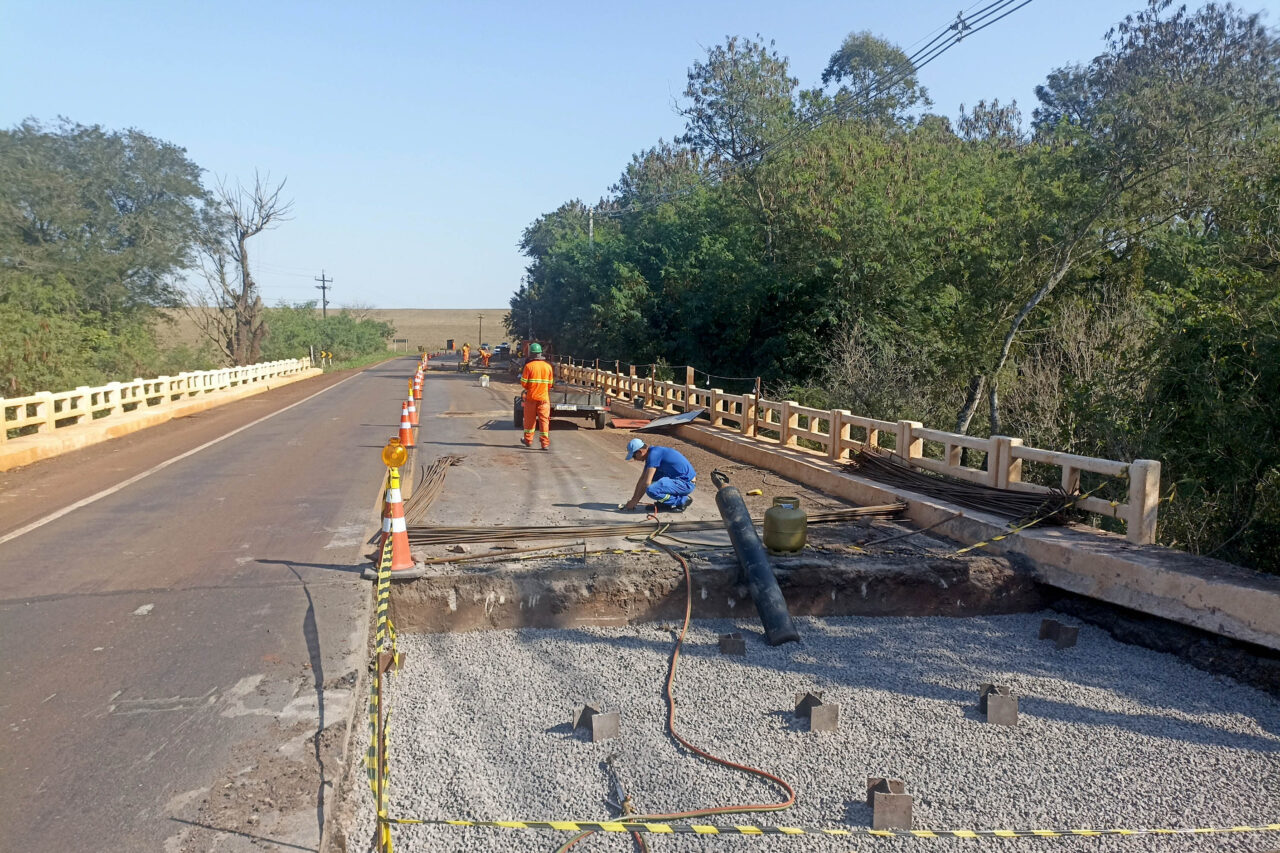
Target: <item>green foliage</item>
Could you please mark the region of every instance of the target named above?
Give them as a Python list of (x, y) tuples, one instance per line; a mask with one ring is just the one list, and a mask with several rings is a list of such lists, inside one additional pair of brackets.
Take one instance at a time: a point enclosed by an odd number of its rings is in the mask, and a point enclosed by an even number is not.
[(312, 347), (334, 353), (335, 361), (351, 360), (384, 352), (395, 331), (391, 324), (357, 316), (354, 312), (344, 309), (325, 318), (318, 312), (316, 301), (289, 305), (283, 303), (274, 308), (266, 309), (264, 319), (267, 331), (262, 353), (264, 360), (278, 360), (303, 357), (309, 354)]
[[(833, 96), (840, 103), (848, 103), (859, 117), (883, 121), (907, 122), (909, 111), (919, 106), (931, 106), (926, 89), (920, 85), (906, 54), (898, 47), (867, 32), (849, 33), (820, 76), (823, 84), (839, 84)], [(883, 81), (893, 81), (887, 87)]]
[(200, 171), (182, 149), (134, 130), (120, 132), (63, 121), (51, 130), (30, 119), (12, 130), (0, 131), (0, 395), (13, 396), (193, 368), (202, 360), (196, 353), (158, 349), (152, 328), (157, 309), (177, 302), (176, 275), (190, 264), (205, 195), (199, 181)]
[(757, 375), (800, 400), (888, 419), (1019, 435), (1035, 445), (1112, 458), (1161, 458), (1169, 502), (1161, 511), (1163, 541), (1280, 572), (1280, 141), (1280, 41), (1253, 16), (1213, 3), (1193, 12), (1153, 0), (1107, 35), (1105, 51), (1088, 63), (1053, 70), (1040, 90), (1029, 135), (1015, 104), (980, 101), (956, 119), (912, 114), (927, 98), (912, 77), (863, 100), (855, 97), (903, 52), (865, 33), (850, 35), (832, 55), (819, 88), (798, 92), (784, 58), (759, 40), (729, 39), (691, 67), (684, 105), (685, 134), (635, 155), (609, 197), (589, 208), (577, 200), (537, 218), (520, 244), (530, 260), (524, 285), (512, 301), (511, 332), (551, 339), (562, 354), (639, 363), (690, 364), (719, 375)]
[(137, 312), (150, 307), (177, 304), (174, 274), (190, 265), (205, 193), (200, 183), (200, 168), (186, 158), (183, 149), (133, 130), (119, 132), (62, 121), (54, 130), (29, 120), (10, 131), (0, 131), (0, 255), (6, 268), (38, 275), (59, 275), (75, 287), (79, 309), (106, 315)]

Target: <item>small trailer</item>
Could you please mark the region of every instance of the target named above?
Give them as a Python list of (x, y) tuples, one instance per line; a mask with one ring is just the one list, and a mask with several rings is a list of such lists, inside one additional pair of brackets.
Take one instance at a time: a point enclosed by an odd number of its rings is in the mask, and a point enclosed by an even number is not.
[[(609, 415), (609, 399), (601, 390), (569, 385), (556, 385), (550, 390), (551, 418), (577, 417), (593, 421), (595, 429), (604, 429), (607, 424)], [(513, 424), (517, 429), (524, 429), (523, 393), (514, 399)]]

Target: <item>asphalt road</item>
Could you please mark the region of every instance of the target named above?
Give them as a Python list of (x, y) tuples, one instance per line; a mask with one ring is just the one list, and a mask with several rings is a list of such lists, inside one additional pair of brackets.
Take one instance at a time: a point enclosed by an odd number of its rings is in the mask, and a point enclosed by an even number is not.
[[(369, 585), (359, 580), (383, 476), (378, 450), (398, 424), (399, 406), (416, 358), (402, 358), (353, 375), (319, 377), (0, 476), (0, 718), (4, 726), (0, 741), (0, 850), (315, 850), (344, 751), (346, 723), (360, 699), (353, 691), (367, 643)], [(58, 513), (148, 471), (152, 473), (64, 514)], [(49, 522), (14, 537), (14, 532), (42, 519)]]
[[(370, 585), (359, 579), (377, 522), (383, 474), (378, 451), (399, 425), (399, 407), (417, 359), (409, 356), (347, 377), (328, 374), (0, 476), (0, 719), (5, 727), (0, 738), (0, 850), (316, 850), (347, 752), (346, 724), (364, 705), (352, 688), (365, 663)], [(616, 505), (629, 497), (641, 466), (623, 460), (628, 433), (594, 430), (587, 420), (555, 420), (550, 453), (522, 447), (512, 421), (513, 377), (493, 376), (490, 387), (435, 360), (426, 384), (416, 465), (445, 454), (462, 456), (425, 520), (440, 524), (570, 524), (643, 519), (618, 515)], [(713, 501), (703, 498), (685, 518), (717, 517)], [(365, 733), (358, 722), (349, 750), (362, 753)]]

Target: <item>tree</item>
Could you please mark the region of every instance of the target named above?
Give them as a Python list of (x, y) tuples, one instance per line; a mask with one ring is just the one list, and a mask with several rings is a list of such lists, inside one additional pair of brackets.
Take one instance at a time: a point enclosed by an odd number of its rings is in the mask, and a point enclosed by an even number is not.
[(60, 274), (78, 290), (80, 307), (106, 315), (176, 304), (179, 292), (174, 275), (191, 264), (200, 225), (200, 211), (207, 197), (199, 181), (200, 170), (179, 147), (134, 130), (108, 131), (98, 126), (83, 126), (64, 119), (52, 130), (29, 118), (12, 131), (0, 131), (0, 264), (10, 270), (37, 275)]
[(908, 122), (910, 111), (918, 107), (926, 108), (932, 105), (925, 88), (918, 83), (914, 67), (905, 53), (890, 42), (864, 31), (849, 34), (831, 57), (821, 76), (822, 85), (837, 84), (832, 105), (840, 115), (901, 124)]
[(1042, 105), (1034, 113), (1036, 134), (1045, 147), (1032, 162), (1045, 215), (1022, 266), (1032, 289), (1018, 293), (999, 346), (986, 372), (992, 431), (1000, 431), (998, 382), (1025, 321), (1078, 266), (1122, 248), (1147, 231), (1177, 220), (1196, 220), (1212, 208), (1222, 168), (1233, 169), (1259, 154), (1259, 129), (1280, 107), (1280, 46), (1255, 15), (1245, 16), (1229, 6), (1208, 5), (1191, 14), (1182, 6), (1166, 17), (1170, 0), (1150, 0), (1146, 10), (1127, 17), (1108, 34), (1108, 50), (1085, 67), (1058, 69), (1036, 93)]
[(1, 392), (9, 395), (136, 376), (158, 359), (153, 324), (160, 308), (178, 303), (178, 273), (191, 265), (207, 196), (200, 183), (200, 169), (186, 157), (184, 149), (134, 130), (112, 131), (62, 120), (51, 129), (30, 118), (13, 129), (0, 131), (0, 344)]
[(255, 173), (254, 187), (250, 190), (237, 183), (234, 188), (221, 181), (216, 190), (217, 207), (207, 216), (205, 236), (202, 246), (202, 270), (205, 284), (203, 293), (193, 300), (192, 313), (203, 330), (234, 365), (252, 364), (258, 360), (267, 331), (262, 300), (252, 276), (249, 252), (250, 239), (289, 220), (293, 202), (281, 199), (286, 180), (272, 186), (270, 177)]
[(735, 36), (727, 38), (725, 44), (709, 48), (706, 62), (695, 62), (689, 71), (685, 95), (689, 102), (677, 111), (686, 120), (686, 131), (676, 141), (716, 159), (738, 166), (755, 160), (794, 125), (794, 91), (798, 81), (788, 75), (788, 62), (773, 49), (773, 45)]

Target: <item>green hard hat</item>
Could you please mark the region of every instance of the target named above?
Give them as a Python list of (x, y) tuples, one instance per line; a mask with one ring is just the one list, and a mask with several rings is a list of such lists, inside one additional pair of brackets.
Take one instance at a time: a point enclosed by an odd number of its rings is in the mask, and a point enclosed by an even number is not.
[(532, 354), (542, 354), (542, 346), (538, 343), (531, 343), (528, 351)]

